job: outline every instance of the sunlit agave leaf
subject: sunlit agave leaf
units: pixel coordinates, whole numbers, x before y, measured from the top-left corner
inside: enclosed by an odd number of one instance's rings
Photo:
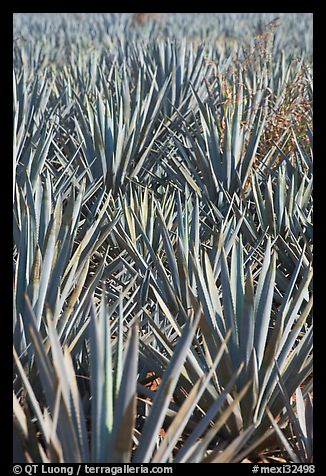
[[[239,336],[239,347],[241,358],[247,366],[251,357],[254,344],[255,320],[255,307],[254,288],[251,267],[249,267],[248,273],[246,277],[245,288],[243,299],[243,309],[240,322],[238,326]]]
[[[27,212],[23,219],[22,223],[21,236],[19,245],[20,251],[18,257],[18,264],[16,264],[15,288],[16,290],[16,303],[17,311],[21,313],[24,303],[23,297],[27,284],[26,268],[27,252],[28,235],[27,226]]]
[[[181,201],[181,196],[179,190],[176,197],[177,209],[178,231],[179,237],[182,242],[184,253],[186,260],[188,260],[188,253],[189,231],[188,208],[188,197],[185,199],[184,210]],[[186,194],[187,196],[187,191]]]
[[[273,297],[276,271],[276,257],[273,253],[271,260],[261,292],[260,298],[257,303],[255,322],[255,336],[254,341],[257,351],[258,367],[260,367],[262,363],[264,354],[268,330],[270,323]]]
[[[261,228],[265,231],[266,230],[268,225],[267,224],[266,219],[265,206],[260,188],[257,176],[257,174],[254,174],[252,178],[251,185],[252,183],[252,190],[254,197],[257,209],[257,212]]]
[[[242,140],[243,127],[241,131],[241,123],[243,112],[243,106],[244,102],[243,93],[242,74],[240,69],[239,76],[239,84],[236,95],[232,123],[232,149],[235,159],[236,166],[238,167],[239,161],[241,157],[241,152],[242,152],[241,148],[243,139]]]
[[[242,238],[240,234],[238,243],[235,245],[233,245],[232,253],[231,266],[231,272],[230,276],[231,280],[231,288],[232,296],[235,308],[235,312],[237,317],[238,327],[242,317],[242,313],[244,294],[244,275],[243,252],[243,247]]]
[[[264,284],[270,264],[272,248],[271,244],[271,240],[268,236],[266,247],[265,249],[263,262],[261,268],[258,282],[256,292],[256,298],[257,304],[261,301],[261,296]]]
[[[37,301],[36,308],[36,316],[39,327],[41,324],[41,319],[49,283],[53,260],[55,245],[61,221],[62,207],[60,199],[56,206],[53,217],[49,226],[45,240],[46,244],[45,248],[42,268],[40,276],[39,297]]]
[[[30,221],[31,230],[30,234],[32,243],[32,247],[33,249],[35,245],[38,241],[38,223],[33,195],[33,193],[30,181],[28,176],[26,176],[25,184],[26,190],[26,204],[28,208]]]
[[[222,248],[221,263],[221,273],[222,289],[223,301],[224,313],[225,325],[227,329],[232,329],[230,344],[230,352],[233,363],[234,368],[238,368],[240,364],[238,353],[239,341],[239,336],[238,323],[236,319],[236,314],[234,301],[232,295],[231,284],[231,280],[228,269],[224,248]]]
[[[274,236],[276,232],[275,214],[274,211],[273,193],[272,188],[271,178],[269,176],[267,183],[266,182],[265,199],[265,212],[266,222],[268,225],[270,231]]]
[[[298,387],[295,394],[296,396],[296,401],[297,413],[300,427],[302,434],[303,439],[307,441],[307,431],[305,415],[305,407],[303,398],[302,393],[300,387]]]
[[[197,193],[195,196],[195,201],[194,206],[192,212],[191,220],[190,235],[190,241],[189,245],[186,246],[190,246],[195,257],[199,257],[200,251],[200,233],[199,210],[199,201]]]

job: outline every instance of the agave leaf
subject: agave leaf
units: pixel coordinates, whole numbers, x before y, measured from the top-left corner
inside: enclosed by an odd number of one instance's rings
[[[135,426],[136,413],[137,383],[138,359],[138,329],[135,324],[132,329],[130,338],[126,348],[120,387],[114,410],[114,420],[109,442],[110,454],[110,461],[115,463],[130,462],[132,446],[132,440],[133,430]]]
[[[13,350],[14,361],[19,375],[25,387],[28,398],[29,399],[34,412],[37,419],[37,424],[40,430],[46,439],[48,435],[46,429],[44,425],[43,416],[39,404],[32,387],[27,378],[23,368],[19,360],[19,358],[14,348]]]
[[[255,334],[254,343],[257,350],[258,367],[260,367],[262,363],[266,344],[268,329],[270,323],[272,304],[274,289],[276,269],[276,257],[274,253],[271,259],[261,291],[259,298],[258,297],[258,288],[257,290],[256,299],[258,299],[256,310],[255,329]],[[258,285],[262,282],[261,280]]]
[[[163,380],[156,394],[151,411],[146,420],[138,447],[134,455],[133,462],[147,462],[150,458],[154,449],[157,434],[164,420],[166,411],[168,407],[187,353],[197,327],[199,320],[199,316],[197,316],[194,322],[190,324],[186,324],[181,337],[174,351],[173,357],[165,371]]]
[[[226,348],[227,338],[223,343],[210,370],[206,376],[202,376],[196,383],[182,405],[179,411],[176,415],[173,421],[169,427],[159,448],[152,459],[152,463],[163,463],[167,460],[187,423],[187,422],[199,401],[212,375],[219,363]]]
[[[284,446],[291,459],[294,463],[299,463],[300,461],[295,454],[292,449],[289,443],[276,423],[275,424],[274,418],[272,414],[267,407],[266,411],[272,425],[277,435],[281,442],[282,446]]]
[[[194,452],[189,444],[190,439],[194,439],[193,434],[188,439],[178,454],[176,459],[179,462],[195,462],[202,459],[205,451],[212,438],[217,434],[233,413],[247,390],[251,382],[248,382],[246,385],[237,396],[214,422],[213,427],[209,429],[207,433],[197,447],[194,447]],[[216,405],[218,401],[220,405],[226,402],[225,401],[231,385],[228,385],[219,397],[214,407],[214,417],[216,414]],[[239,372],[233,377],[238,378]],[[233,379],[229,382],[235,384]],[[200,434],[198,430],[196,435]],[[203,427],[199,424],[198,426]]]
[[[230,463],[234,462],[235,458],[251,437],[254,432],[255,428],[253,425],[249,427],[233,441],[222,451],[218,450],[213,451],[209,456],[204,462],[209,463]]]

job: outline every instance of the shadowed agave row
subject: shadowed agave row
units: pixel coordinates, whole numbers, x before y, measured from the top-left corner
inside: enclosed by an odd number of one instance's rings
[[[312,180],[312,104],[311,15],[280,14],[280,25],[270,21],[278,14],[201,14],[190,26],[188,14],[167,14],[160,23],[152,19],[137,25],[129,14],[16,15],[14,21],[14,188],[14,309],[13,320],[14,388],[13,397],[15,462],[149,462],[153,463],[273,461],[273,451],[284,461],[312,462]]]

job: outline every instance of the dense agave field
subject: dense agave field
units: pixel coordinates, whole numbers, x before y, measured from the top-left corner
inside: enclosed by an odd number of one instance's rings
[[[140,463],[229,462],[312,462],[312,227],[312,138],[312,14],[209,14],[166,14],[152,18],[123,14],[18,14],[14,16],[13,136],[14,280],[13,363],[14,462],[129,462]]]

